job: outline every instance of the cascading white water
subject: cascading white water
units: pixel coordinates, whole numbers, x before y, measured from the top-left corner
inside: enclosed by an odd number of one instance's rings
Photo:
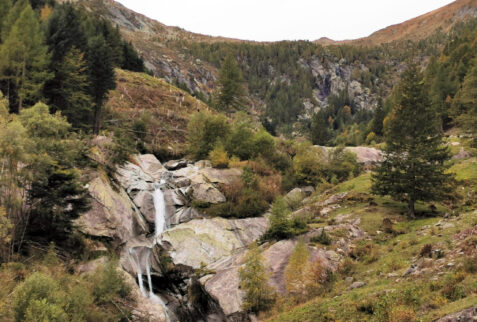
[[[136,266],[138,281],[141,292],[145,298],[146,296],[155,303],[160,304],[164,309],[167,321],[170,321],[166,305],[160,297],[154,294],[151,273],[150,257],[152,253],[152,248],[148,249],[143,262],[144,251],[142,256],[140,256],[132,247],[129,251]],[[159,184],[155,185],[155,189],[153,194],[153,198],[155,210],[155,224],[154,243],[156,243],[155,239],[165,230],[165,221],[166,209],[164,197],[161,187],[165,182],[163,179]],[[143,263],[145,263],[147,280],[149,289],[149,293],[147,295],[144,285],[142,268],[141,267]]]
[[[166,209],[164,195],[161,189],[161,185],[162,185],[166,182],[162,179],[159,184],[155,186],[155,189],[153,194],[153,198],[155,209],[155,237],[158,237],[164,231],[165,227],[165,221]]]
[[[138,281],[141,293],[144,295],[142,296],[146,296],[146,294],[144,286],[142,274],[141,263],[137,254],[133,247],[129,251],[132,256],[134,260],[133,262],[137,265],[136,266]]]

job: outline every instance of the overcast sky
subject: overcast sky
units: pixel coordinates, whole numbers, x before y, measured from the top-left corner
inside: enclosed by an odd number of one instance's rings
[[[125,6],[167,25],[180,27],[193,32],[215,36],[222,36],[247,40],[268,41],[305,39],[314,40],[325,36],[335,40],[352,39],[367,36],[373,32],[390,25],[399,23],[443,6],[454,1],[444,0],[239,0],[118,0]]]

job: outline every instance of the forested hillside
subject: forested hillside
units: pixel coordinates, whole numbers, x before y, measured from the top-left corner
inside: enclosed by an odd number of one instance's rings
[[[131,11],[114,2],[82,2],[88,7],[100,13],[104,17],[118,24],[123,33],[145,57],[148,68],[155,74],[184,89],[204,101],[212,101],[219,70],[227,54],[231,53],[239,64],[250,101],[246,108],[252,113],[256,114],[271,133],[297,137],[304,136],[320,144],[362,144],[371,131],[367,125],[378,105],[379,97],[387,97],[409,59],[417,59],[424,66],[432,56],[438,56],[449,36],[450,30],[459,30],[462,22],[471,19],[475,13],[475,2],[461,0],[449,6],[402,24],[394,28],[393,37],[384,37],[389,41],[373,41],[374,33],[365,47],[361,43],[322,46],[316,43],[302,41],[265,44],[204,36],[187,32],[178,28],[166,26]],[[312,128],[316,123],[329,125],[328,131],[315,138],[317,130]],[[423,25],[418,29],[426,32],[419,36],[414,32],[416,23]],[[349,133],[354,133],[352,138],[344,139]],[[380,34],[388,34],[385,28]]]

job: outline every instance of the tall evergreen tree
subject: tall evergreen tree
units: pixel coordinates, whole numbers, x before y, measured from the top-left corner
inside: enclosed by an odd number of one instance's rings
[[[235,59],[232,54],[228,54],[221,66],[219,74],[215,103],[218,109],[225,111],[229,111],[241,109],[244,105],[245,91],[243,85],[243,79],[241,71]]]
[[[329,141],[330,137],[329,125],[326,119],[326,116],[324,112],[320,110],[319,112],[314,114],[312,118],[311,127],[311,137],[313,144],[322,145],[327,145],[328,141]]]
[[[107,97],[109,90],[114,89],[116,85],[114,67],[114,63],[111,51],[103,36],[99,35],[90,39],[89,42],[88,60],[91,84],[91,89],[94,105],[93,130],[95,134],[99,133],[101,113],[104,101]]]
[[[9,33],[13,26],[20,16],[22,12],[28,5],[28,0],[18,0],[8,12],[4,19],[0,21],[2,25],[1,32],[2,30],[1,37],[1,38],[3,42],[7,38]]]
[[[384,150],[384,159],[373,175],[373,192],[382,195],[389,195],[398,200],[407,202],[409,217],[415,217],[415,201],[429,201],[441,199],[447,191],[450,175],[445,173],[447,167],[446,162],[450,156],[447,148],[443,146],[440,122],[437,111],[432,107],[427,97],[422,74],[416,65],[411,64],[402,76],[396,106],[394,106],[388,127],[385,132],[385,138],[386,146]]]
[[[80,173],[74,166],[76,161],[79,157],[78,151],[74,147],[75,141],[69,138],[69,131],[71,126],[64,117],[58,114],[50,114],[49,107],[42,103],[38,104],[21,112],[19,118],[34,144],[34,152],[25,167],[30,173],[31,182],[27,187],[28,199],[28,210],[29,214],[26,231],[30,236],[36,235],[42,239],[60,241],[66,240],[71,233],[72,221],[77,218],[79,214],[87,210],[89,206],[88,202],[87,191],[80,179]]]
[[[477,131],[477,57],[473,63],[473,67],[464,79],[462,86],[457,93],[452,105],[451,114],[457,125],[462,126],[466,130],[475,134]],[[473,142],[477,142],[477,138],[475,138]]]
[[[80,14],[71,3],[65,3],[55,7],[55,9],[48,21],[46,29],[46,40],[52,56],[51,61],[53,67],[58,63],[62,61],[64,56],[68,53],[73,46],[75,47],[83,52],[87,52],[87,39],[82,27],[82,18]]]
[[[372,122],[371,129],[376,135],[382,136],[383,134],[383,123],[386,116],[386,112],[383,105],[383,101],[380,97],[378,101],[378,102]]]
[[[24,104],[32,104],[40,99],[44,83],[52,76],[48,71],[49,57],[47,51],[47,47],[44,42],[44,36],[38,19],[35,13],[29,4],[28,4],[23,11],[9,32],[7,37],[1,47],[0,52],[2,59],[0,62],[0,73],[10,84],[9,88],[13,87],[16,91],[17,107],[17,112],[19,112]],[[12,93],[8,93],[11,103],[13,98]]]
[[[124,69],[138,72],[142,72],[145,71],[144,61],[143,60],[134,49],[134,48],[130,42],[123,41],[122,44],[123,58],[121,68]]]
[[[5,21],[12,6],[12,1],[10,0],[0,0],[0,44],[2,41],[2,33],[3,25]]]
[[[52,111],[61,110],[63,115],[67,117],[72,126],[77,129],[86,127],[93,111],[93,101],[89,91],[90,86],[88,70],[86,62],[84,58],[84,54],[74,46],[55,67],[55,78],[49,84],[49,94]]]

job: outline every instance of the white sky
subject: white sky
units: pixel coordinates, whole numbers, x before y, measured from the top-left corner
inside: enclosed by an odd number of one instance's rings
[[[353,39],[366,36],[373,32],[393,24],[399,23],[443,6],[454,1],[446,0],[118,0],[123,5],[167,25],[180,27],[193,32],[215,36],[222,36],[247,40],[268,41],[305,39],[314,40],[325,36],[335,40]]]

